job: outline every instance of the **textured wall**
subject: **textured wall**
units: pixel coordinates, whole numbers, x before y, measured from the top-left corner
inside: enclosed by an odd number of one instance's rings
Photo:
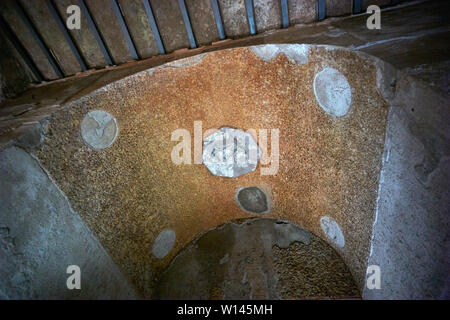
[[[393,157],[393,170],[388,167],[383,171],[386,177],[392,178],[389,185],[383,184],[382,194],[386,203],[383,215],[379,215],[374,231],[375,235],[373,242],[378,248],[372,246],[372,256],[368,263],[383,264],[382,279],[382,291],[365,292],[365,297],[407,297],[409,290],[413,290],[415,297],[445,297],[445,282],[443,276],[448,268],[442,257],[448,256],[445,213],[449,211],[444,204],[448,196],[448,170],[442,141],[449,138],[443,132],[437,134],[431,127],[435,122],[439,124],[449,119],[445,108],[439,108],[430,113],[428,109],[431,101],[438,98],[427,90],[419,90],[413,85],[411,91],[402,98],[405,102],[395,113],[391,112],[388,130],[391,134],[397,123],[400,129],[393,133],[399,135],[399,139],[387,138],[395,148],[391,150]],[[384,13],[382,31],[373,36],[367,31],[358,34],[360,39],[352,39],[352,35],[355,31],[354,26],[363,25],[364,17],[345,19],[354,27],[345,28],[345,23],[337,23],[325,26],[332,31],[325,31],[320,25],[310,28],[303,28],[285,38],[279,36],[263,37],[264,41],[286,41],[328,43],[357,47],[374,55],[388,60],[400,68],[405,67],[404,63],[417,64],[423,60],[417,59],[417,49],[422,48],[423,56],[436,58],[437,54],[446,55],[437,44],[445,44],[441,37],[430,39],[425,35],[440,29],[449,19],[436,19],[435,15],[423,16],[423,12],[441,12],[437,8],[445,2],[431,1],[427,5],[390,11]],[[410,109],[410,102],[419,98],[423,112],[421,117],[431,120],[429,124],[417,126],[417,119],[413,120],[410,115],[417,111],[416,107]],[[54,83],[50,86],[58,96],[68,97],[67,83],[62,82],[61,88]],[[45,92],[47,87],[40,87],[37,100],[47,101],[43,105],[48,105]],[[393,34],[406,35],[403,40],[389,41]],[[26,105],[20,105],[13,109],[18,114],[25,110]],[[110,82],[112,69],[104,79],[104,83]],[[405,268],[408,272],[399,276],[397,269]],[[24,118],[28,122],[32,117],[27,113]],[[420,248],[417,256],[413,250],[416,246]],[[315,32],[316,37],[311,41],[311,32]],[[395,87],[395,83],[388,83],[388,87]],[[382,207],[379,199],[378,203],[379,213]],[[405,184],[401,180],[402,176],[407,178]],[[17,104],[28,100],[20,99]],[[414,27],[408,24],[414,20]],[[341,36],[336,38],[336,30]],[[433,44],[423,46],[423,42]],[[389,154],[385,148],[385,158]],[[406,167],[401,168],[403,160]],[[403,143],[409,148],[402,148]],[[140,137],[137,131],[136,140]],[[422,227],[429,224],[430,228]],[[248,41],[241,44],[253,43]],[[88,88],[84,92],[93,90]],[[395,188],[398,183],[400,189]]]
[[[46,174],[35,159],[22,149],[16,147],[12,147],[0,152],[0,174],[3,186],[0,191],[0,298],[7,299],[104,299],[137,298],[135,291],[90,231],[82,221],[77,213],[73,211],[65,196]],[[81,270],[81,290],[68,290],[66,284],[68,276],[66,270],[69,265],[78,265]],[[40,140],[34,139],[27,141],[34,143]]]
[[[271,217],[288,219],[327,239],[321,228],[320,217],[330,216],[338,222],[345,237],[345,248],[336,248],[348,265],[361,289],[369,247],[387,112],[386,105],[377,92],[374,67],[360,59],[356,54],[345,50],[312,49],[308,54],[307,46],[290,47],[289,56],[259,57],[250,49],[245,48],[215,52],[137,74],[99,90],[53,115],[44,145],[35,152],[74,206],[117,263],[147,296],[151,295],[153,277],[163,270],[174,254],[200,233],[227,221],[250,216],[234,202],[237,188],[255,185],[266,189],[273,202]],[[195,120],[203,120],[203,130],[228,126],[244,129],[280,128],[280,168],[277,174],[261,176],[259,170],[235,179],[220,178],[212,175],[204,165],[175,165],[169,157],[176,143],[170,140],[172,131],[180,127],[192,131]],[[334,118],[323,111],[316,101],[313,86],[315,75],[327,66],[336,68],[346,76],[352,89],[352,100],[349,113],[341,118]],[[80,124],[87,112],[96,109],[106,110],[117,119],[119,133],[115,142],[107,149],[93,151],[80,139]],[[173,250],[162,259],[154,259],[150,248],[161,231],[168,228],[176,232],[176,240]],[[272,49],[279,47],[267,46],[269,56]]]
[[[391,69],[387,69],[386,76],[382,83],[387,89],[383,91],[391,106],[388,121],[376,213],[374,225],[372,245],[368,265],[379,265],[381,270],[381,289],[377,290],[364,289],[364,299],[450,299],[450,283],[449,279],[450,261],[450,128],[448,113],[448,98],[439,94],[425,84],[412,79]]]

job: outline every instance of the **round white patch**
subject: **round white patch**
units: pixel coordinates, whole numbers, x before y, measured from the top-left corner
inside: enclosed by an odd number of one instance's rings
[[[102,110],[95,110],[88,112],[81,123],[81,135],[85,143],[90,147],[94,149],[99,150],[104,149],[110,146],[115,140],[118,134],[118,126],[115,118],[110,114]]]
[[[326,236],[337,246],[341,248],[345,247],[345,241],[344,236],[339,226],[336,221],[332,218],[327,216],[320,218],[321,227]]]
[[[169,229],[165,229],[158,235],[154,242],[152,250],[153,254],[156,258],[161,259],[165,257],[172,249],[175,243],[176,237],[176,235],[174,231]]]
[[[326,68],[316,74],[314,81],[314,93],[317,101],[323,110],[327,113],[335,117],[342,117],[348,113],[351,103],[351,88],[345,76],[337,70],[332,68]]]
[[[255,170],[262,152],[251,134],[238,129],[224,127],[214,132],[204,140],[202,158],[203,163],[213,175],[232,178],[237,177]]]

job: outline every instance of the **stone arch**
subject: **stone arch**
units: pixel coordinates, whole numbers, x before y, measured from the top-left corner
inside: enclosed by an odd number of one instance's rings
[[[347,267],[337,252],[323,240],[309,232],[287,221],[265,218],[250,218],[237,221],[231,221],[201,234],[178,253],[158,280],[152,295],[154,299],[287,299],[356,298],[361,295]]]
[[[150,296],[156,280],[176,254],[202,232],[236,219],[259,217],[287,220],[308,230],[330,244],[339,254],[349,269],[360,291],[364,288],[365,275],[370,249],[389,107],[387,101],[390,90],[389,66],[369,56],[338,47],[301,45],[266,45],[256,47],[231,49],[213,52],[135,74],[110,84],[85,96],[53,114],[47,126],[53,135],[47,135],[42,144],[32,151],[67,196],[71,203],[125,274],[145,297]],[[170,159],[171,150],[177,142],[171,141],[171,132],[181,128],[192,133],[193,158],[200,144],[195,142],[195,121],[203,121],[200,136],[209,128],[232,127],[244,130],[255,129],[259,139],[260,129],[279,129],[279,167],[276,174],[260,175],[261,169],[271,164],[260,162],[256,170],[236,178],[216,177],[202,164],[175,164]],[[80,121],[92,110],[105,110],[117,120],[121,132],[110,147],[94,152],[84,144],[79,134]],[[351,104],[344,114],[337,116],[327,113],[317,100],[314,91],[314,76],[328,68],[336,70],[346,78],[345,95],[351,94],[351,99],[342,100]],[[235,200],[237,189],[257,187],[271,199],[270,210],[255,214],[244,211]],[[170,247],[157,245],[163,252],[154,256],[155,241],[164,230],[171,230]],[[338,85],[328,96],[327,101],[341,93]]]

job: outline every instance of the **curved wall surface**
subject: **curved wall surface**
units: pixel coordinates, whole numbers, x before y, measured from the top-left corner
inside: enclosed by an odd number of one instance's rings
[[[177,252],[200,233],[231,220],[259,216],[290,220],[332,244],[348,265],[361,290],[370,246],[388,109],[377,87],[377,70],[372,61],[348,50],[300,45],[267,45],[262,47],[242,48],[220,51],[178,61],[139,73],[102,88],[57,112],[49,119],[44,142],[33,152],[64,192],[74,208],[93,231],[116,263],[145,296],[150,296],[154,281]],[[207,129],[227,127],[250,131],[266,156],[272,156],[270,163],[263,164],[261,158],[255,171],[233,178],[215,176],[198,158],[199,145],[193,134],[208,136]],[[116,119],[118,133],[109,133],[115,139],[109,147],[98,150],[86,143],[80,128],[86,115],[93,110],[104,110]],[[270,213],[251,214],[236,203],[236,191],[246,187],[259,187],[270,202]],[[164,257],[156,257],[152,249],[159,234],[166,229],[172,230],[175,240],[162,239],[173,246]],[[184,140],[189,147],[183,162],[193,162],[177,164],[172,155]],[[320,81],[323,72],[331,72],[331,81]],[[99,119],[97,130],[111,131]],[[268,149],[261,143],[266,129]],[[340,108],[337,114],[329,113],[332,108]]]
[[[9,263],[0,266],[3,281],[0,285],[0,297],[22,297],[111,298],[158,297],[157,286],[174,257],[178,257],[205,232],[231,222],[257,217],[288,221],[328,243],[344,261],[363,298],[447,298],[449,261],[449,169],[450,145],[447,97],[375,58],[339,46],[269,45],[223,50],[179,60],[129,76],[92,92],[88,84],[81,100],[47,107],[44,118],[25,118],[26,129],[16,133],[19,137],[1,146],[0,165],[4,187],[1,191],[0,258]],[[87,295],[66,291],[66,263],[78,264],[88,269],[85,279],[97,289]],[[372,264],[381,269],[381,289],[369,290],[365,284],[367,268]],[[214,161],[221,158],[240,159],[239,165]],[[287,259],[290,248],[276,253]],[[16,159],[26,159],[26,167],[19,166]],[[42,249],[35,240],[35,233],[41,237]],[[293,237],[292,241],[301,246],[302,239]]]
[[[337,252],[324,241],[305,230],[286,221],[263,218],[252,218],[229,222],[202,234],[177,254],[161,277],[152,294],[153,299],[224,299],[229,300],[260,299],[358,299],[360,294],[347,267]]]

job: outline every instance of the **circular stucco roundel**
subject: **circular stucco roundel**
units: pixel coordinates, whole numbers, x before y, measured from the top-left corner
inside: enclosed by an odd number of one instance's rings
[[[153,255],[157,258],[160,259],[164,258],[172,249],[175,243],[176,237],[176,235],[174,231],[169,229],[165,229],[158,235],[154,242],[152,250]]]
[[[258,214],[267,213],[269,210],[268,200],[266,194],[259,188],[254,186],[252,187],[239,188],[235,196],[236,201],[241,208],[245,211],[249,213],[256,213]]]
[[[252,135],[241,130],[228,127],[223,127],[209,136],[204,140],[202,158],[203,163],[213,175],[224,177],[235,178],[255,170],[258,164],[259,158],[262,152]]]
[[[84,118],[81,123],[81,135],[84,142],[90,147],[97,150],[105,149],[106,148],[113,144],[118,134],[118,127],[116,119],[112,115],[105,111],[101,110],[93,110],[88,112]]]
[[[317,73],[314,79],[314,93],[317,101],[321,107],[326,113],[336,117],[342,117],[348,113],[351,103],[351,88],[345,76],[337,70],[328,67]]]
[[[333,243],[337,246],[341,248],[345,247],[345,241],[344,236],[339,226],[333,218],[326,216],[320,219],[321,228],[325,234],[331,241]]]

